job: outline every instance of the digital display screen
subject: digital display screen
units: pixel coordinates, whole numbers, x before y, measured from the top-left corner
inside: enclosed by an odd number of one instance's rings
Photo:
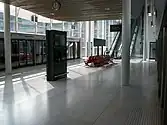
[[[54,44],[56,46],[66,46],[66,43],[64,35],[59,35],[55,34],[54,37],[54,41],[55,39]]]
[[[106,40],[102,39],[98,39],[94,38],[94,46],[105,46],[106,42]]]

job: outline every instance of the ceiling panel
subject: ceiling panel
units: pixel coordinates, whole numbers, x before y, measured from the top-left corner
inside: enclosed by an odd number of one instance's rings
[[[82,21],[89,20],[93,20],[112,19],[120,19],[122,14],[121,15],[122,9],[122,1],[120,0],[57,0],[61,3],[61,7],[60,10],[56,11],[53,9],[52,8],[53,4],[53,0],[8,0],[10,1],[0,0],[3,2],[7,2],[15,6],[20,7],[22,8],[38,14],[46,17],[58,20],[71,21],[79,21],[84,20]]]

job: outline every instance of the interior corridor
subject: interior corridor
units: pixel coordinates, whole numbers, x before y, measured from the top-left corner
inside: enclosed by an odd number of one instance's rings
[[[13,87],[11,82],[7,81],[6,85],[11,85],[5,87],[3,96],[4,96],[4,99],[1,103],[2,107],[0,109],[0,124],[3,125],[161,125],[161,110],[158,103],[157,96],[157,81],[156,62],[147,62],[143,63],[141,62],[139,63],[131,63],[131,77],[130,86],[126,86],[120,87],[121,79],[121,64],[117,65],[111,68],[101,70],[70,80],[62,80],[55,82],[49,83],[54,86],[54,88],[45,93],[39,95],[34,98],[29,98],[28,100],[18,104],[13,104],[14,95],[9,98],[5,98],[10,96],[6,94],[13,94]],[[4,92],[10,89],[12,93],[6,93]]]

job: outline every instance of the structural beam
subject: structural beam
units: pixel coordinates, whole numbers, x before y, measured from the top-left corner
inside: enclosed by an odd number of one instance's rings
[[[131,33],[131,0],[122,0],[123,8],[122,24],[122,85],[124,86],[129,85],[130,79],[130,49]]]

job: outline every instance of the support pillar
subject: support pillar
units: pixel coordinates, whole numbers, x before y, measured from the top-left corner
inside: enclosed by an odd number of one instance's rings
[[[10,27],[10,6],[9,4],[5,4],[4,2],[4,43],[5,47],[4,45],[5,51],[5,73],[7,74],[11,74],[12,70],[11,61],[11,42]]]
[[[85,56],[89,56],[90,51],[89,46],[89,21],[86,21],[85,24],[85,40],[86,44],[85,49]]]
[[[110,20],[106,21],[108,22],[107,25],[107,41],[108,41],[106,46],[107,46],[108,51],[110,48],[111,43],[111,39],[109,38],[111,38],[110,34],[111,36],[110,29]]]
[[[88,52],[88,56],[91,56],[92,54],[92,50],[91,37],[91,21],[89,21],[89,30],[88,41],[88,45],[89,51]]]
[[[50,19],[50,30],[52,30],[52,19]]]
[[[102,39],[105,39],[105,21],[104,20],[100,21],[102,22],[102,26],[101,24],[102,30]]]
[[[17,7],[15,7],[15,28],[16,34],[18,31],[18,18],[19,12]]]
[[[90,45],[91,52],[91,55],[94,55],[94,21],[90,21],[89,28],[90,29],[89,34],[90,43],[91,47]]]
[[[35,18],[36,18],[37,15],[35,14],[34,18],[35,28],[35,34],[39,33],[38,32],[38,23],[37,23]]]
[[[62,31],[65,31],[64,22],[63,20],[62,23]]]
[[[123,11],[122,26],[122,85],[124,86],[129,85],[130,79],[130,49],[131,33],[131,0],[124,0],[122,1],[123,3]]]
[[[145,0],[145,7],[144,20],[144,35],[143,48],[143,61],[147,61],[145,60],[147,59],[149,55],[148,54],[149,51],[148,50],[149,48],[147,47],[149,47],[147,43],[148,41],[148,10],[147,6],[148,4],[147,0]]]

